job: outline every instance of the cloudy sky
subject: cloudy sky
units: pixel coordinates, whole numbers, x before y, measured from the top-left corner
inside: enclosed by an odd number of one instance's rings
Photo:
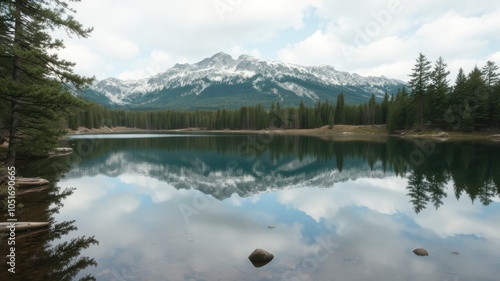
[[[89,39],[65,39],[66,48],[60,53],[63,57],[77,63],[75,69],[77,73],[102,79],[113,77],[124,79],[139,79],[164,71],[177,63],[195,63],[220,51],[226,52],[236,58],[242,54],[248,54],[261,58],[305,65],[332,65],[338,70],[353,72],[363,75],[385,76],[406,81],[417,56],[421,52],[434,62],[441,55],[448,64],[451,74],[449,78],[454,81],[458,68],[462,66],[467,73],[477,64],[481,68],[488,59],[500,64],[500,20],[500,5],[494,0],[467,1],[463,0],[420,1],[398,0],[352,0],[348,1],[328,0],[177,0],[83,0],[73,5],[77,11],[76,18],[85,26],[95,28]]]

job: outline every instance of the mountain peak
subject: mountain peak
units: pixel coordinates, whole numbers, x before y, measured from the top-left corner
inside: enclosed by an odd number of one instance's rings
[[[219,58],[224,59],[232,59],[232,56],[222,51],[221,51],[217,53],[212,56],[211,59],[215,59]]]
[[[113,78],[94,83],[86,94],[88,98],[110,105],[134,105],[145,108],[172,108],[179,109],[233,107],[239,105],[246,105],[258,103],[269,104],[274,100],[290,106],[296,105],[302,100],[311,104],[319,100],[335,100],[337,95],[342,91],[346,96],[346,101],[356,103],[365,102],[373,93],[381,99],[386,91],[390,93],[405,85],[402,81],[380,77],[364,77],[356,74],[335,70],[333,66],[326,65],[316,66],[304,66],[256,58],[249,55],[240,55],[236,60],[230,55],[223,52],[219,52],[194,64],[176,64],[165,72],[144,79],[133,81],[123,81]]]
[[[225,53],[221,51],[215,54],[209,58],[206,58],[199,62],[195,64],[199,67],[205,68],[216,67],[232,67],[236,61],[228,54]]]

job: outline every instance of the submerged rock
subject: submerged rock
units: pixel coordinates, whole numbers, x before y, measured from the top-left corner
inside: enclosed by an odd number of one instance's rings
[[[274,255],[262,249],[258,248],[252,252],[248,258],[252,263],[255,267],[261,267],[269,263],[274,257]]]
[[[429,255],[427,251],[428,250],[426,250],[423,248],[416,248],[418,249],[414,249],[413,251],[416,255],[421,256],[427,256]]]

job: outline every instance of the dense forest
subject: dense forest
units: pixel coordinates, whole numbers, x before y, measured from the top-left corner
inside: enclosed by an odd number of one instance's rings
[[[451,130],[472,131],[500,127],[500,86],[498,68],[494,62],[488,61],[482,69],[476,67],[467,75],[460,69],[454,85],[450,85],[448,78],[449,72],[443,58],[438,58],[433,67],[424,55],[420,54],[410,75],[409,89],[403,88],[396,93],[386,93],[382,99],[372,96],[363,104],[345,104],[344,94],[340,93],[334,103],[329,101],[319,101],[313,106],[305,106],[302,101],[297,107],[282,107],[279,102],[266,105],[244,106],[236,110],[222,109],[215,111],[204,110],[188,111],[163,110],[153,111],[131,111],[106,108],[93,103],[88,109],[68,117],[68,128],[75,129],[81,126],[91,128],[123,126],[145,129],[176,129],[194,127],[210,129],[247,129],[256,130],[272,128],[291,129],[315,128],[327,125],[332,126],[339,124],[360,125],[387,124],[387,129],[391,132],[402,129],[438,128]]]

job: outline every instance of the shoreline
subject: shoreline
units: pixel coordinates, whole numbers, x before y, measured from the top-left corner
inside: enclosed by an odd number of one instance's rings
[[[66,136],[73,135],[111,134],[116,133],[216,133],[254,134],[298,135],[307,136],[314,136],[323,138],[376,139],[391,137],[410,138],[433,138],[444,141],[449,139],[458,140],[483,140],[500,141],[500,131],[480,131],[469,133],[456,131],[432,130],[426,130],[418,132],[411,130],[399,130],[392,134],[388,133],[384,125],[336,125],[331,129],[327,126],[311,129],[277,129],[255,130],[232,130],[228,129],[218,130],[211,130],[200,128],[190,128],[167,130],[154,130],[124,127],[102,127],[98,129],[95,128],[91,129],[81,127],[77,130],[72,130],[68,129]]]

